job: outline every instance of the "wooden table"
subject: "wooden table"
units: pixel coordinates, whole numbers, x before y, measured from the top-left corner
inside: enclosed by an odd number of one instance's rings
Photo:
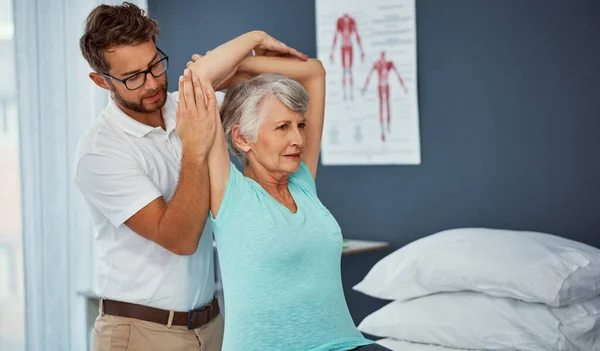
[[[380,241],[374,241],[356,240],[346,239],[345,242],[347,245],[342,252],[343,255],[360,253],[374,251],[390,247],[389,246],[389,243]]]

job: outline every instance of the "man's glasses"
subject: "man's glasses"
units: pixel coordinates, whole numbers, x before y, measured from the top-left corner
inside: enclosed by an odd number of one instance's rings
[[[137,73],[124,79],[120,79],[112,76],[104,72],[103,75],[110,78],[118,81],[124,84],[128,90],[134,90],[138,89],[144,85],[146,81],[147,75],[149,72],[153,77],[157,78],[164,74],[168,68],[168,56],[157,47],[158,52],[164,57],[146,70]]]

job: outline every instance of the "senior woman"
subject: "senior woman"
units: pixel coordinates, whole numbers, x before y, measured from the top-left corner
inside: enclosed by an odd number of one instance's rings
[[[246,57],[236,67],[236,74],[241,72],[254,77],[230,88],[226,94],[219,114],[214,93],[208,84],[186,78],[181,81],[180,91],[184,91],[178,110],[178,118],[196,118],[216,121],[216,135],[208,157],[210,184],[210,215],[220,260],[225,304],[225,326],[223,346],[224,351],[315,350],[385,350],[363,337],[354,324],[346,304],[341,281],[340,263],[343,240],[340,227],[334,217],[318,198],[315,184],[323,123],[325,95],[325,72],[320,62],[311,58],[306,61],[276,57]],[[201,59],[206,67],[214,67],[233,55],[227,50],[215,50]],[[244,167],[242,174],[230,160],[228,147]]]

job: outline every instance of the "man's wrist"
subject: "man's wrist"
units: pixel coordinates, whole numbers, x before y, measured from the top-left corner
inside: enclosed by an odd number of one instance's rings
[[[209,150],[204,150],[196,145],[197,146],[189,146],[182,143],[182,163],[186,161],[191,162],[198,164],[202,164],[202,163],[206,162]]]

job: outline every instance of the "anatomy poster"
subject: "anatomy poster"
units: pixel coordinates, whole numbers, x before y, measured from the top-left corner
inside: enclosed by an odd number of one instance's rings
[[[321,159],[325,165],[421,164],[420,146],[417,80],[415,0],[316,0],[317,56],[323,63],[327,72],[327,91]]]

